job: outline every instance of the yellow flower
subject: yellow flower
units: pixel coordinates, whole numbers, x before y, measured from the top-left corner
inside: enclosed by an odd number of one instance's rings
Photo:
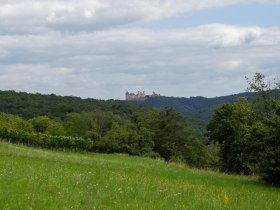
[[[224,200],[224,205],[226,206],[228,204],[229,198],[226,192],[225,191],[223,202]]]

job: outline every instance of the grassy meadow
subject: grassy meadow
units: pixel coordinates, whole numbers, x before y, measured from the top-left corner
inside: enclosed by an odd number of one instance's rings
[[[253,177],[235,176],[213,172],[193,169],[159,160],[115,154],[111,155],[103,154],[54,151],[32,148],[0,142],[0,209],[103,209],[183,209],[204,210],[211,209],[215,210],[224,209],[252,210],[256,209],[265,210],[280,210],[280,188],[273,187],[263,184]]]

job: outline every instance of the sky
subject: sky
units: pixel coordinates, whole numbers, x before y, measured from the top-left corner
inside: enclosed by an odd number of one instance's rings
[[[133,92],[144,91],[151,94],[153,90],[165,96],[186,97],[196,96],[214,97],[244,92],[247,86],[245,76],[252,77],[256,71],[271,77],[276,77],[280,72],[280,0],[124,0],[0,0],[0,90],[13,90],[22,92],[78,96],[84,98],[109,99],[123,99],[126,91]]]

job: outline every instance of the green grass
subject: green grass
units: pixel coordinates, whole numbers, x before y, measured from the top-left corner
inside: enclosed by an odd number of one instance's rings
[[[197,210],[211,209],[215,210],[222,209],[241,209],[280,210],[280,188],[265,185],[258,182],[256,178],[240,176],[234,176],[207,171],[191,169],[173,164],[168,164],[162,161],[116,154],[112,155],[98,154],[85,154],[44,150],[9,144],[0,142],[0,209],[128,209],[192,209]],[[225,193],[228,197],[228,202],[225,206],[224,199]]]

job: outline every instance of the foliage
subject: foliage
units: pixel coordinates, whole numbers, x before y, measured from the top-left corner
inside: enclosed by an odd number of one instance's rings
[[[209,140],[213,142],[217,142],[221,144],[221,149],[222,169],[226,171],[240,173],[240,172],[249,174],[250,170],[247,165],[243,165],[245,160],[239,160],[244,157],[243,153],[247,157],[246,151],[244,151],[244,146],[248,138],[248,134],[253,121],[253,112],[251,106],[247,100],[242,98],[232,103],[225,104],[216,109],[212,119],[207,126],[207,133]]]
[[[227,103],[233,102],[236,98],[241,97],[248,97],[250,100],[257,95],[254,93],[244,92],[246,93],[234,94],[236,95],[223,96],[212,98],[208,98],[200,96],[187,98],[169,97],[152,97],[143,102],[132,102],[135,104],[139,104],[150,105],[150,106],[162,109],[166,107],[171,107],[181,114],[188,117],[191,126],[199,131],[201,130],[199,128],[202,123],[203,126],[211,119],[212,115],[212,111],[218,106],[222,104]]]
[[[115,123],[114,123],[111,130],[108,133],[105,137],[101,138],[101,140],[97,146],[99,147],[98,149],[102,151],[109,152],[114,152],[125,153],[133,155],[143,155],[148,153],[152,151],[153,145],[152,139],[151,138],[148,133],[144,133],[143,130],[137,130],[132,124],[130,125],[122,125]]]
[[[4,128],[17,130],[32,131],[32,127],[31,124],[24,120],[20,117],[15,115],[3,113],[0,112],[0,128]]]
[[[280,101],[275,96],[279,95],[279,83],[275,83],[275,85],[271,86],[272,83],[266,83],[264,75],[257,73],[251,81],[247,78],[250,90],[258,92],[258,97],[251,103],[244,99],[231,103],[225,104],[216,109],[212,118],[207,126],[207,134],[211,142],[218,142],[221,146],[221,151],[222,169],[226,171],[240,173],[254,173],[262,175],[265,179],[274,184],[280,185],[280,128]]]
[[[3,128],[0,137],[15,143],[21,143],[34,146],[40,146],[48,148],[66,148],[75,149],[75,145],[80,149],[109,153],[126,153],[132,155],[155,157],[161,157],[168,161],[180,161],[195,167],[207,167],[212,164],[207,147],[203,143],[196,139],[188,127],[183,116],[178,113],[172,108],[166,108],[162,110],[151,110],[147,112],[135,112],[130,116],[122,117],[109,111],[99,112],[93,112],[71,113],[66,114],[63,121],[50,119],[48,116],[38,116],[26,121],[20,117],[3,113],[0,117],[0,128]]]
[[[22,131],[10,130],[5,128],[1,128],[0,131],[0,137],[5,140],[10,142],[15,143],[25,144],[31,146],[37,146],[45,148],[55,148],[57,149],[61,148],[65,149],[84,150],[88,150],[88,151],[92,149],[93,143],[89,139],[77,138],[69,136],[52,136],[47,134],[37,133],[33,133]]]
[[[107,111],[102,111],[104,112],[91,112],[87,113],[85,112],[81,114],[82,119],[84,119],[87,125],[87,127],[90,131],[94,131],[101,137],[102,137],[106,136],[109,131],[111,130],[114,123],[120,124],[123,121],[121,117],[120,116]]]
[[[181,115],[171,108],[165,108],[159,113],[159,117],[156,123],[155,122],[156,127],[155,138],[155,150],[159,152],[159,154],[167,160],[173,159],[177,159],[183,158],[182,155],[185,145],[192,137],[188,131]]]
[[[159,97],[149,98],[144,102],[128,102],[117,100],[107,100],[83,99],[71,96],[43,95],[38,93],[34,94],[26,93],[22,92],[18,93],[14,91],[0,91],[0,112],[3,112],[21,116],[25,119],[29,119],[40,116],[46,116],[55,121],[60,120],[64,121],[65,117],[70,113],[77,113],[82,114],[83,112],[88,113],[110,112],[121,117],[131,117],[133,113],[138,112],[143,113],[152,110],[152,107],[163,109],[166,107],[171,107],[184,116],[189,123],[188,124],[195,136],[200,139],[204,138],[203,134],[206,123],[209,121],[212,115],[212,110],[219,105],[225,103],[233,101],[237,96],[243,96],[254,97],[256,93],[245,93],[234,95],[213,98],[195,97],[186,98],[164,97]]]
[[[35,117],[28,121],[31,123],[34,132],[39,133],[44,133],[52,135],[56,135],[56,136],[65,134],[65,131],[61,123],[50,119],[49,117],[45,116],[37,116],[39,117]]]
[[[196,120],[191,117],[184,117],[172,108],[164,108],[158,110],[139,104],[126,103],[121,101],[110,100],[106,101],[90,99],[83,99],[76,97],[68,96],[64,97],[53,94],[49,95],[18,93],[11,91],[0,91],[0,110],[14,115],[6,115],[6,120],[0,118],[0,126],[12,132],[20,132],[24,131],[40,138],[44,136],[66,137],[80,139],[89,139],[93,144],[91,150],[100,152],[113,153],[125,153],[133,155],[137,155],[164,158],[165,160],[180,161],[195,167],[208,167],[213,164],[212,158],[207,146],[201,141],[204,122]],[[196,100],[194,107],[203,99]]]
[[[71,136],[84,136],[86,133],[88,129],[87,123],[85,119],[80,115],[82,114],[76,113],[68,113],[65,118],[64,123],[64,127],[66,131],[67,134]]]
[[[108,100],[82,99],[78,97],[70,96],[58,96],[54,94],[48,95],[43,95],[38,93],[34,94],[27,93],[23,92],[18,93],[14,91],[0,91],[0,112],[3,112],[21,116],[25,119],[29,119],[40,116],[47,116],[52,119],[59,119],[64,120],[65,116],[69,113],[74,113],[107,111],[124,116],[130,115],[134,112],[139,110],[144,112],[150,109],[149,107],[141,105],[134,104],[134,105],[117,100]]]

